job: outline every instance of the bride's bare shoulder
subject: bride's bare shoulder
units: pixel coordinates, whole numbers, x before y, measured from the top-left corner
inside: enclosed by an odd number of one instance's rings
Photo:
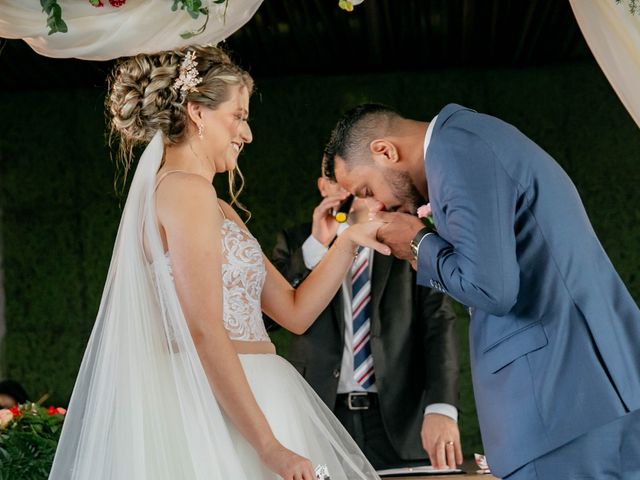
[[[199,175],[186,172],[175,172],[164,176],[159,173],[156,189],[156,206],[157,214],[160,219],[170,217],[187,215],[192,218],[202,215],[207,217],[213,209],[217,212],[217,195],[214,187],[207,179]]]
[[[175,194],[179,194],[183,191],[188,194],[191,188],[210,190],[215,191],[211,182],[206,178],[201,175],[182,170],[171,170],[169,171],[160,171],[156,177],[156,191],[159,192],[163,191]]]

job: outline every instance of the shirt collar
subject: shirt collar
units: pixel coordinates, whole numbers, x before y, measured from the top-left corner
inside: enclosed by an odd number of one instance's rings
[[[437,115],[436,115],[429,124],[429,125],[427,129],[425,137],[424,144],[423,158],[426,158],[426,153],[431,140],[432,135],[436,120],[437,120]]]

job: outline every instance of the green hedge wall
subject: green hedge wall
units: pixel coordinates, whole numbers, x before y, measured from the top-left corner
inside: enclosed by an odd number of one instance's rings
[[[635,298],[639,298],[640,193],[637,186],[640,175],[640,131],[629,117],[598,68],[592,63],[523,70],[464,70],[335,77],[257,78],[257,91],[252,100],[251,115],[254,143],[247,147],[240,160],[247,183],[242,199],[254,214],[249,226],[269,255],[278,229],[308,220],[318,199],[315,187],[321,149],[334,121],[344,109],[366,100],[392,104],[411,117],[428,120],[446,103],[456,102],[508,120],[546,149],[562,164],[577,185],[593,223],[609,255]],[[105,143],[104,90],[97,89],[77,91],[0,92],[0,201],[4,247],[7,332],[1,370],[24,383],[34,399],[47,392],[51,395],[48,402],[66,405],[97,309],[124,198],[115,189],[116,168]],[[460,308],[459,328],[462,347],[461,424],[465,453],[481,451],[469,374],[466,331],[468,320]],[[287,333],[278,333],[275,338],[281,353],[286,355]],[[215,182],[224,191],[222,178]]]

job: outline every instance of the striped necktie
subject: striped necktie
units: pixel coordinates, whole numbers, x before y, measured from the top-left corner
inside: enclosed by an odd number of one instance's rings
[[[352,314],[353,336],[352,345],[354,365],[354,375],[356,382],[366,389],[375,383],[375,378],[370,341],[370,317],[371,283],[369,277],[369,263],[370,249],[360,247],[351,269],[352,279]]]

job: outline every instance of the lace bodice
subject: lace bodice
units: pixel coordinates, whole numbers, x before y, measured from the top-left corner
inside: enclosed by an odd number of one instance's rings
[[[223,259],[222,268],[223,292],[223,314],[225,326],[232,340],[253,341],[270,341],[264,325],[261,309],[261,294],[266,275],[262,251],[258,242],[249,232],[241,228],[232,220],[224,219],[221,230]],[[167,261],[171,270],[170,259],[167,255]]]
[[[262,251],[258,242],[249,232],[241,228],[233,221],[225,219],[222,226],[222,245],[223,257],[222,270],[224,305],[224,322],[231,339],[238,340],[261,341],[269,340],[264,324],[261,308],[261,295],[266,276]]]

